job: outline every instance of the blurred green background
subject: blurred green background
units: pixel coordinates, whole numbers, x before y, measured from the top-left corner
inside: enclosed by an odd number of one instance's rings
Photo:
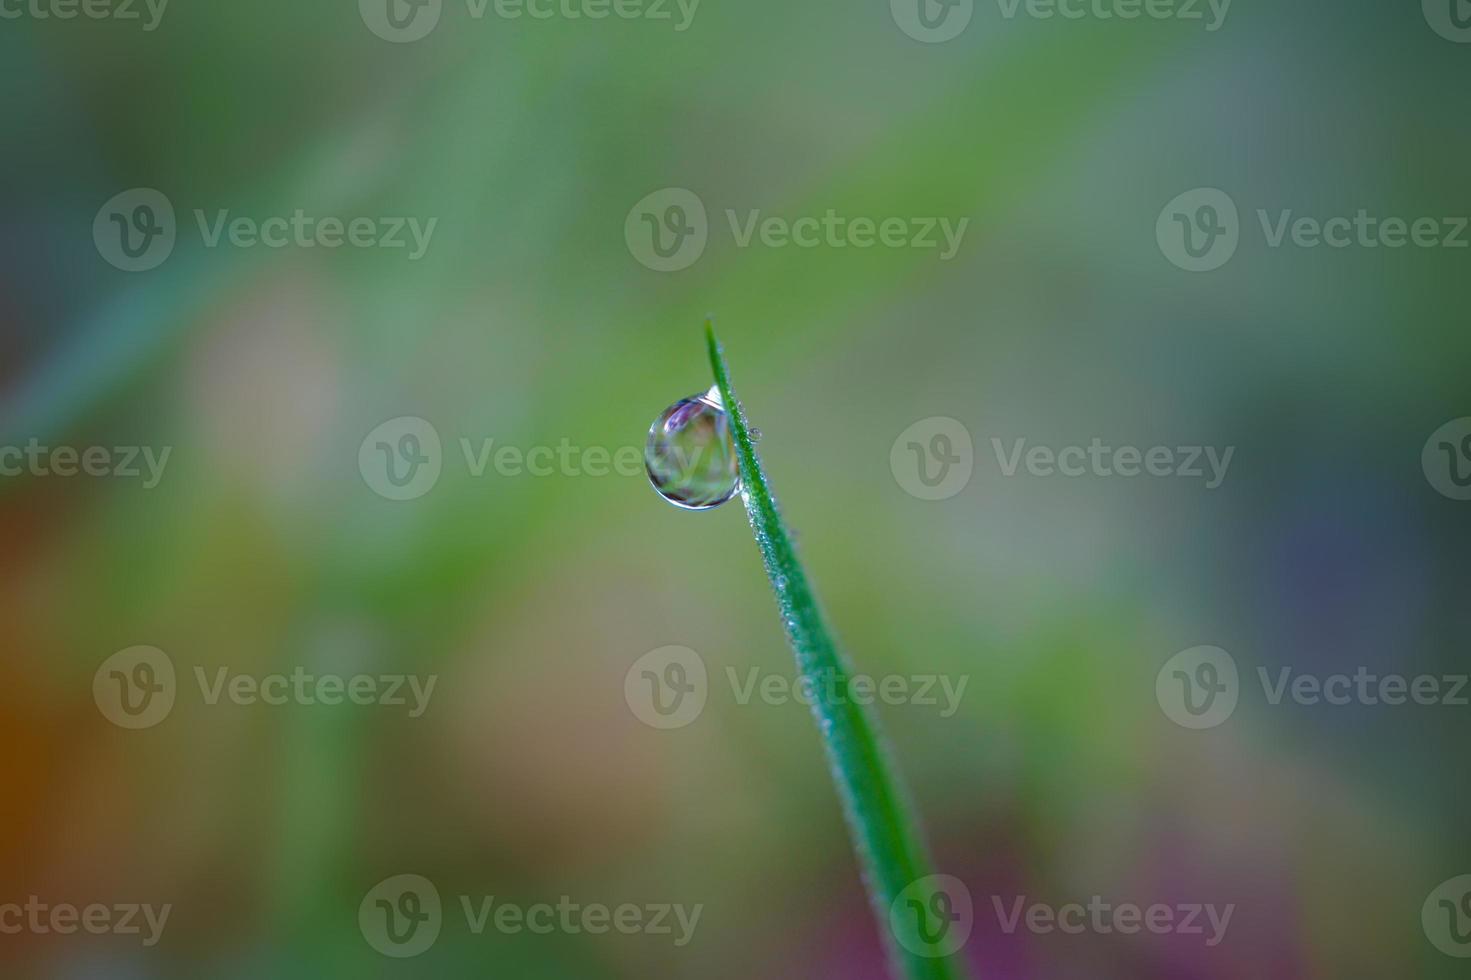
[[[0,933],[5,977],[884,977],[882,946],[807,708],[733,697],[726,668],[790,678],[793,663],[739,503],[697,515],[661,503],[641,475],[473,473],[461,446],[636,448],[659,411],[711,383],[699,324],[713,313],[771,477],[831,620],[860,672],[968,679],[958,712],[918,703],[878,705],[941,870],[964,881],[976,904],[966,955],[986,979],[1461,977],[1465,963],[1438,949],[1421,907],[1441,883],[1471,871],[1465,825],[1470,707],[1268,703],[1256,673],[1443,675],[1466,672],[1471,504],[1438,493],[1420,455],[1433,431],[1470,413],[1466,249],[1272,246],[1256,215],[1447,217],[1471,214],[1463,95],[1471,50],[1417,4],[1232,4],[1224,19],[1047,17],[980,0],[956,37],[924,41],[914,5],[703,1],[689,18],[512,18],[447,0],[422,40],[379,37],[372,2],[169,4],[158,21],[39,18],[30,0],[0,19],[4,195],[0,446],[170,447],[161,480],[26,472],[1,478],[4,802],[0,810],[0,903],[171,905],[160,941],[29,928]],[[1085,447],[1095,436],[1112,445],[1236,447],[1225,480],[1004,475],[991,443]],[[823,216],[969,219],[960,249],[740,246],[726,216]],[[208,246],[194,213],[263,219],[310,216],[435,219],[429,249]],[[236,674],[435,675],[423,715],[386,705],[208,703],[194,676]],[[703,906],[693,937],[471,929],[458,900]],[[1005,931],[992,902],[1086,903],[1234,905],[1223,942],[1186,934]],[[1240,706],[1216,728],[1188,730],[1162,711],[1155,680],[1173,654],[1208,643],[1240,667]],[[381,956],[359,923],[360,906],[380,882],[405,873],[431,880],[445,904],[438,941],[412,959]],[[646,725],[624,691],[636,660],[670,644],[696,650],[710,670],[705,710],[677,730]],[[933,416],[958,420],[974,441],[974,477],[948,500],[919,500],[889,457],[901,432]],[[1236,254],[1209,273],[1179,269],[1155,224],[1174,197],[1218,187],[1239,207]],[[142,644],[165,652],[178,676],[168,717],[136,731],[111,723],[93,686],[110,656]],[[388,500],[359,451],[380,424],[422,418],[441,439],[439,479],[412,500]],[[175,209],[177,242],[156,267],[128,273],[104,256],[109,201],[135,188],[156,188]],[[685,268],[659,272],[640,260],[637,203],[666,187],[688,189],[707,209],[708,244]],[[929,19],[967,13],[925,0]]]

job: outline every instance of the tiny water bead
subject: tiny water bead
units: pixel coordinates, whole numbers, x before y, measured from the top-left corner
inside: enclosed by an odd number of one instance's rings
[[[741,483],[729,417],[722,404],[718,388],[713,387],[706,392],[680,400],[664,411],[651,426],[645,452],[646,469],[653,489],[672,504],[689,510],[705,510],[724,504],[740,489]]]

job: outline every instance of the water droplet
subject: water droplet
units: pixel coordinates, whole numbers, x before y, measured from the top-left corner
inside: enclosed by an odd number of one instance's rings
[[[741,485],[730,425],[717,388],[712,387],[709,391],[683,399],[666,409],[651,425],[645,452],[646,469],[653,488],[669,502],[686,509],[703,510],[718,506],[731,498]]]
[[[762,437],[762,431],[758,428],[751,428],[749,431],[750,437],[752,442],[755,443],[760,441]]]

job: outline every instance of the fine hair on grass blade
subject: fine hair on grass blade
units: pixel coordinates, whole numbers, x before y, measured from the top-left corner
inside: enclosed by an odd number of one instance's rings
[[[741,494],[802,679],[813,693],[812,703],[879,927],[899,976],[913,980],[969,977],[960,953],[972,914],[968,894],[956,880],[934,874],[909,805],[871,712],[850,695],[851,674],[824,621],[756,453],[743,408],[734,391],[712,321],[706,321],[706,339],[715,380],[729,419],[742,481]],[[963,927],[954,926],[964,916]]]

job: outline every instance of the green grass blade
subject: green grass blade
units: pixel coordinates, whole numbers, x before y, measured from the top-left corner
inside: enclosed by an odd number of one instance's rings
[[[864,871],[864,877],[881,932],[895,964],[906,978],[932,980],[969,976],[958,956],[923,956],[898,943],[890,927],[890,909],[906,887],[932,873],[917,827],[879,734],[876,722],[865,708],[847,696],[851,675],[825,624],[757,456],[740,401],[736,398],[713,324],[707,321],[706,330],[710,359],[721,397],[730,418],[742,479],[742,496],[801,676],[814,692],[812,706],[824,739],[833,775]]]

